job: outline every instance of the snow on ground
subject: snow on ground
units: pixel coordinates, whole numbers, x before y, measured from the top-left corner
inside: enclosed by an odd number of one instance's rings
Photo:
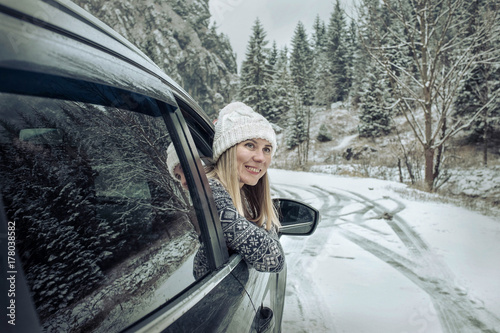
[[[500,166],[492,166],[494,167],[467,169],[454,169],[446,170],[446,173],[449,178],[448,182],[443,185],[445,186],[449,192],[455,195],[459,195],[463,194],[472,197],[486,197],[497,198],[497,201],[500,200]]]
[[[343,138],[341,142],[337,145],[332,148],[331,147],[332,151],[339,151],[343,150],[349,146],[354,139],[358,137],[358,134],[354,134]]]
[[[405,199],[399,194],[407,187],[401,183],[365,178],[350,178],[331,175],[271,169],[269,173],[275,194],[280,197],[296,198],[320,209],[322,220],[316,232],[308,237],[281,237],[288,261],[288,281],[282,331],[287,332],[465,332],[500,332],[500,221],[454,205]]]

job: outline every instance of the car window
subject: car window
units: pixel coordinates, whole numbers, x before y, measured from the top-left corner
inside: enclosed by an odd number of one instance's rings
[[[169,174],[167,166],[167,148],[171,140],[163,119],[157,111],[134,112],[121,108],[71,101],[0,93],[0,188],[8,220],[15,223],[17,249],[42,326],[46,331],[113,332],[119,331],[146,315],[177,295],[193,283],[193,259],[200,246],[195,230],[196,218],[188,192]],[[127,103],[114,103],[110,105],[127,105]]]

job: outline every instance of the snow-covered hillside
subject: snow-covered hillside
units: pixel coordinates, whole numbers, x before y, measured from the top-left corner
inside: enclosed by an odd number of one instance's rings
[[[309,164],[305,167],[306,171],[319,172],[343,176],[368,177],[399,182],[402,177],[405,184],[411,184],[408,172],[404,162],[399,170],[397,158],[401,159],[401,142],[405,145],[406,152],[412,165],[416,183],[414,187],[418,189],[423,179],[423,153],[410,128],[402,116],[394,117],[395,129],[390,135],[373,139],[358,137],[358,115],[356,110],[348,108],[340,103],[335,103],[330,108],[314,109],[310,132],[311,140],[309,152]],[[436,183],[438,193],[444,201],[466,204],[471,208],[500,217],[500,151],[490,150],[488,157],[488,167],[482,167],[482,147],[462,146],[455,138],[446,146],[445,161],[441,168],[441,174]],[[273,163],[273,167],[283,169],[298,169],[297,151],[286,150],[285,129],[279,135],[279,149]],[[332,141],[320,142],[317,138],[321,124],[327,125]]]

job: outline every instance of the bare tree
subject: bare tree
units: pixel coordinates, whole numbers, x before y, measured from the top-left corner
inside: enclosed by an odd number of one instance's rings
[[[490,95],[479,110],[466,117],[452,118],[453,103],[461,82],[470,72],[477,62],[498,62],[497,51],[487,39],[497,34],[491,32],[499,29],[496,7],[484,9],[480,25],[476,25],[474,33],[467,33],[468,22],[467,11],[471,3],[469,0],[383,0],[385,11],[391,19],[382,21],[385,25],[377,36],[378,43],[365,46],[371,57],[386,71],[393,82],[393,93],[396,100],[395,106],[405,117],[423,150],[425,159],[425,185],[427,190],[432,191],[442,161],[444,146],[448,139],[469,126],[493,101],[497,92]],[[411,60],[409,66],[404,67],[392,60],[391,56],[395,49],[406,49]]]

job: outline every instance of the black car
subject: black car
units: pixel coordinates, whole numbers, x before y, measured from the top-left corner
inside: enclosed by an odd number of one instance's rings
[[[0,224],[2,332],[257,332],[280,331],[286,280],[286,269],[280,274],[260,273],[246,264],[239,255],[228,252],[204,169],[205,165],[210,163],[214,130],[211,122],[193,99],[138,49],[107,26],[74,4],[61,0],[39,1],[2,1],[0,5]],[[320,218],[317,210],[295,201],[279,199],[283,226],[281,233],[285,235],[307,235],[314,231]],[[167,146],[173,142],[187,178],[188,192],[167,171]],[[206,248],[210,272],[198,279],[193,278],[194,259],[201,242]]]

